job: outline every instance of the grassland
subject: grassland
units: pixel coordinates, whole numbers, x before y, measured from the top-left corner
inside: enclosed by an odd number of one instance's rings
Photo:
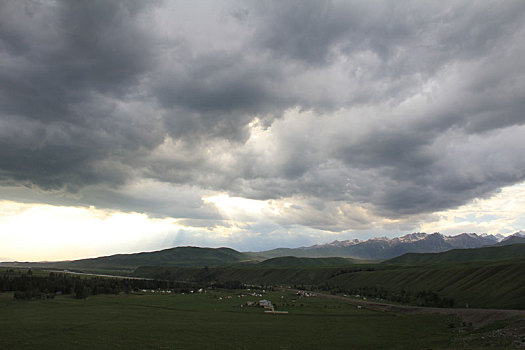
[[[399,313],[388,313],[357,308],[345,302],[318,297],[300,299],[291,292],[269,292],[260,297],[256,296],[238,297],[239,292],[229,291],[212,291],[201,294],[142,294],[91,296],[85,301],[63,296],[50,300],[40,300],[21,302],[14,301],[11,293],[0,294],[0,349],[162,349],[337,349],[348,348],[371,349],[397,349],[450,348],[459,330],[450,326],[459,324],[457,319],[442,315],[410,315]],[[271,300],[277,305],[277,309],[290,311],[287,315],[266,315],[260,307],[240,307],[248,301],[256,301],[263,298]]]
[[[239,288],[245,284],[271,287],[263,295],[247,296],[251,291],[208,289],[206,293],[167,294],[146,292],[114,295],[120,291],[137,291],[147,287],[133,287],[131,282],[156,285],[154,280],[94,279],[77,277],[69,295],[59,295],[43,301],[40,296],[55,296],[58,275],[48,278],[52,285],[42,284],[48,272],[36,269],[30,273],[25,269],[10,271],[3,269],[4,279],[14,289],[15,276],[29,283],[29,288],[46,292],[31,294],[32,300],[15,300],[12,292],[0,293],[0,350],[9,349],[210,349],[340,349],[344,348],[379,349],[464,348],[468,349],[525,347],[525,321],[523,312],[495,310],[472,310],[473,307],[501,309],[525,309],[525,262],[522,245],[455,251],[437,254],[409,255],[386,263],[364,264],[349,264],[349,260],[338,258],[315,259],[288,257],[271,259],[261,263],[248,263],[234,251],[185,248],[180,250],[168,250],[153,254],[122,256],[87,260],[89,268],[129,268],[147,260],[153,263],[163,262],[165,266],[140,266],[134,272],[134,276],[154,278],[160,286],[150,288],[172,288],[181,292],[195,287],[216,286]],[[247,301],[257,301],[264,298],[271,300],[278,310],[290,311],[285,315],[266,315],[261,308],[245,306]],[[320,290],[328,295],[300,299],[291,289],[279,291],[279,285]],[[421,305],[430,298],[434,305],[446,308],[433,309],[384,304],[384,300]],[[169,262],[187,258],[187,265],[210,263],[209,266],[172,266]],[[88,292],[79,299],[73,298],[79,285]],[[446,306],[464,307],[467,303],[471,308],[447,310]],[[350,298],[342,294],[361,295],[360,300]],[[230,266],[220,266],[220,261],[229,262]],[[217,251],[226,256],[217,260]],[[28,285],[19,283],[18,287],[27,289]],[[102,290],[93,281],[102,283]]]

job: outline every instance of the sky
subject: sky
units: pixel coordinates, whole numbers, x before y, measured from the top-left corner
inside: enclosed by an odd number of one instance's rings
[[[190,245],[257,251],[279,247],[298,247],[339,240],[380,236],[394,237],[413,232],[439,232],[450,235],[466,232],[511,234],[525,227],[525,1],[510,1],[117,1],[8,0],[0,2],[0,260],[62,260]]]

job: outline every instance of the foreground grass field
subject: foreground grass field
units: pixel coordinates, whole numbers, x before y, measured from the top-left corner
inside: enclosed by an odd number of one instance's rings
[[[347,348],[370,349],[386,348],[393,349],[450,348],[458,329],[450,327],[459,321],[443,315],[411,315],[359,309],[348,303],[319,297],[299,298],[292,293],[272,292],[259,296],[238,297],[240,292],[213,291],[200,294],[142,294],[91,296],[86,301],[64,296],[49,300],[25,301],[14,301],[11,293],[0,294],[0,349],[210,349],[340,349]],[[266,315],[261,307],[240,307],[248,301],[257,301],[264,298],[269,299],[277,305],[276,309],[290,311],[287,315]]]

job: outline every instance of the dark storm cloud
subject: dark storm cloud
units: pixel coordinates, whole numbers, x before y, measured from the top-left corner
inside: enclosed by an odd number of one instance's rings
[[[154,117],[140,112],[151,113],[146,106],[142,112],[140,102],[132,102],[136,82],[152,63],[151,46],[145,33],[135,22],[146,2],[50,2],[2,2],[0,41],[3,53],[2,68],[0,72],[1,118],[2,125],[0,158],[2,162],[1,176],[51,189],[66,187],[73,190],[86,184],[103,182],[122,183],[127,176],[125,166],[120,168],[121,158],[156,146],[163,139]],[[106,167],[105,162],[113,163]]]
[[[260,26],[256,30],[255,38],[259,45],[269,48],[278,58],[287,57],[311,64],[323,64],[327,59],[333,45],[343,38],[355,23],[356,16],[343,5],[343,11],[339,11],[332,2],[307,1],[303,2],[292,1],[294,2],[268,2],[260,4],[261,8],[257,9],[262,13]]]
[[[394,218],[452,208],[475,198],[488,197],[504,186],[525,180],[523,129],[525,104],[524,62],[525,6],[521,1],[489,2],[353,2],[344,1],[200,2],[196,3],[107,1],[68,2],[10,1],[0,4],[0,182],[74,193],[86,204],[206,220],[218,217],[216,212],[198,202],[189,213],[165,196],[136,196],[132,185],[146,179],[183,188],[184,198],[190,198],[188,187],[195,190],[195,198],[210,190],[256,199],[295,198],[302,209],[282,208],[284,224],[302,223],[311,227],[342,230],[345,225],[363,228],[374,219],[349,206],[360,205],[376,214]]]
[[[282,80],[283,73],[270,66],[262,66],[257,62],[247,62],[242,55],[217,53],[194,59],[187,57],[184,69],[176,70],[168,67],[166,71],[162,71],[155,83],[153,92],[162,107],[166,109],[165,124],[170,135],[176,138],[187,136],[195,138],[201,136],[225,138],[232,140],[244,141],[249,136],[245,128],[255,115],[274,112],[287,106],[286,97],[281,94],[278,85]]]
[[[130,84],[151,65],[151,46],[145,33],[135,24],[138,8],[133,2],[60,2],[53,6],[35,2],[20,3],[14,1],[2,3],[2,20],[1,45],[4,52],[4,62],[1,83],[4,113],[46,121],[63,120],[76,121],[82,118],[73,107],[89,98],[89,94],[95,92],[117,95],[125,93]]]

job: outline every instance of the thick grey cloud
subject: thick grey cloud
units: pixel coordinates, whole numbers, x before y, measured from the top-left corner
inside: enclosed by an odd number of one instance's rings
[[[4,185],[37,187],[76,195],[77,203],[198,220],[218,220],[221,216],[197,197],[216,191],[254,199],[296,199],[297,207],[281,208],[283,217],[271,219],[283,225],[299,224],[338,232],[350,227],[365,229],[382,218],[403,218],[455,207],[475,198],[489,197],[502,187],[525,181],[524,103],[525,5],[520,1],[489,2],[354,2],[350,1],[200,2],[91,1],[85,2],[6,1],[0,7],[0,180]],[[146,180],[180,190],[182,200],[176,202],[166,196],[147,196],[135,187]]]
[[[152,108],[141,103],[140,91],[135,91],[141,76],[153,65],[152,45],[146,33],[137,22],[147,2],[57,2],[2,2],[1,17],[0,45],[2,52],[2,67],[0,73],[1,118],[0,157],[2,161],[1,177],[34,184],[47,189],[67,188],[73,191],[84,185],[103,182],[122,183],[128,176],[123,160],[132,152],[134,157],[144,149],[152,149],[161,142],[164,134]]]

